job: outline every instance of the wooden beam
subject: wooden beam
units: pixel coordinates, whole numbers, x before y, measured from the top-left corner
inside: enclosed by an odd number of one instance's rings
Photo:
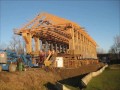
[[[26,51],[27,53],[31,53],[32,51],[32,37],[30,33],[22,33],[22,36],[25,41],[26,45]]]
[[[40,42],[38,37],[34,37],[35,45],[35,51],[39,51],[40,49]]]

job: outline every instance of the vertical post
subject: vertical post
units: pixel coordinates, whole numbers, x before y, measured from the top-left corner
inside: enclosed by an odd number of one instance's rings
[[[74,50],[75,48],[74,35],[74,28],[71,28],[70,31],[72,38],[73,39],[69,40],[69,48],[70,50]]]
[[[29,33],[23,32],[22,35],[23,39],[24,38],[26,45],[26,53],[31,53],[32,51],[32,38],[31,33]]]
[[[40,50],[42,50],[42,40],[38,40],[40,41]]]
[[[45,50],[45,40],[42,40],[42,50]]]
[[[86,38],[84,36],[84,40],[85,52],[85,59],[86,57]]]
[[[57,43],[55,43],[55,50],[57,53]]]
[[[50,42],[50,50],[53,50],[53,43]]]
[[[84,42],[83,33],[82,36],[82,59],[84,56]]]
[[[31,33],[29,33],[28,36],[29,44],[27,44],[28,46],[28,51],[29,53],[32,52],[32,40]]]
[[[72,28],[72,47],[74,51],[75,47],[75,41],[74,38],[75,40],[74,33],[74,28]]]
[[[62,52],[64,52],[64,45],[62,45]]]
[[[61,45],[59,43],[59,51],[61,54]]]
[[[49,51],[48,50],[48,43],[49,42],[45,41],[45,52]]]
[[[88,45],[89,51],[88,49],[89,54],[88,52],[89,59],[90,57],[90,41],[88,41]]]
[[[82,45],[81,40],[81,33],[79,33],[79,47],[80,55],[82,51],[81,50],[81,43]]]
[[[86,41],[86,49],[87,59],[88,57],[88,38]]]
[[[35,50],[38,52],[40,49],[40,42],[38,37],[34,37],[35,45]]]
[[[78,34],[78,44],[79,50],[79,54],[81,54],[81,36],[80,38],[81,35],[79,31]]]
[[[76,31],[76,45],[75,50],[77,51],[76,54],[79,54],[79,48],[78,37],[78,31]]]
[[[83,35],[81,33],[81,52],[83,58]]]
[[[74,37],[75,47],[75,54],[79,54],[79,49],[78,36],[78,31],[76,29],[74,33],[75,35],[74,34],[75,39]]]
[[[50,50],[50,41],[48,41],[48,50]]]
[[[91,59],[91,51],[90,53],[91,49],[90,42],[89,40],[89,56]]]

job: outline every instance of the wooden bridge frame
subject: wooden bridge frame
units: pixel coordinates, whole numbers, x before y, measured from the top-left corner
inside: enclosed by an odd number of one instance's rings
[[[46,13],[42,13],[38,15],[36,17],[28,23],[23,27],[19,29],[16,29],[15,34],[22,35],[22,36],[26,43],[26,52],[30,54],[38,54],[38,53],[40,50],[40,39],[42,42],[42,49],[46,50],[47,46],[50,50],[54,49],[57,52],[63,52],[71,54],[79,55],[83,58],[97,58],[96,49],[97,44],[96,43],[89,35],[84,29],[77,24],[68,20],[55,16],[51,14]],[[35,49],[33,52],[32,47],[32,39],[34,39],[35,45]]]

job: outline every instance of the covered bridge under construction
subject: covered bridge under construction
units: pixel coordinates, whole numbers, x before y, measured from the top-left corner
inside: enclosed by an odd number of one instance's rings
[[[46,52],[49,50],[55,50],[55,51],[57,54],[57,56],[63,55],[63,57],[64,57],[68,56],[72,58],[69,58],[70,60],[77,59],[76,61],[84,59],[84,61],[90,59],[88,63],[93,60],[97,59],[96,47],[97,45],[96,43],[88,34],[82,27],[75,23],[70,21],[63,18],[58,17],[51,14],[46,13],[42,13],[38,15],[32,20],[23,27],[15,31],[15,34],[21,35],[25,41],[26,45],[26,52],[29,54],[35,55],[39,55],[40,50],[44,50]],[[32,47],[32,39],[34,39],[35,45],[35,49],[33,52]],[[97,62],[98,60],[94,61]],[[42,48],[39,47],[41,46]]]

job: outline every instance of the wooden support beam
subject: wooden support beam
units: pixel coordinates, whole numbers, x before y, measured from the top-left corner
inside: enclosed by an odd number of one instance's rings
[[[48,45],[49,47],[48,42],[46,39],[45,44],[45,51],[47,52],[49,48]]]
[[[40,42],[38,37],[34,37],[35,45],[35,51],[39,52],[38,51],[40,50]]]
[[[73,38],[69,40],[69,49],[71,50],[75,50],[75,44],[74,39],[75,41],[74,34],[74,28],[71,28],[70,31],[72,37]]]
[[[55,43],[55,50],[57,53],[58,50],[57,43]]]
[[[19,29],[19,31],[18,35],[22,35],[26,43],[26,49],[27,53],[31,53],[32,51],[32,38],[34,38],[35,44],[35,51],[39,51],[40,46],[39,37],[42,40],[50,41],[53,42],[51,43],[56,42],[62,45],[64,44],[69,45],[69,50],[74,54],[81,54],[82,56],[87,58],[88,57],[95,58],[97,57],[96,52],[96,48],[97,44],[96,43],[89,35],[85,30],[78,25],[77,24],[65,19],[61,18],[58,17],[51,14],[44,13],[44,14],[39,15],[30,22],[23,27],[24,28]],[[61,53],[61,50],[64,51],[63,48],[62,50],[60,45],[59,50]],[[54,45],[56,52],[57,50],[57,44],[56,46]],[[45,45],[44,49],[46,49],[46,42]],[[51,50],[53,49],[53,45],[52,44]],[[45,17],[44,19],[42,18]],[[47,24],[48,23],[50,24]]]
[[[26,43],[26,53],[31,53],[32,51],[32,37],[30,33],[22,33],[22,36]]]
[[[29,41],[27,37],[27,33],[22,33],[22,36],[26,43],[27,44],[29,44]]]

